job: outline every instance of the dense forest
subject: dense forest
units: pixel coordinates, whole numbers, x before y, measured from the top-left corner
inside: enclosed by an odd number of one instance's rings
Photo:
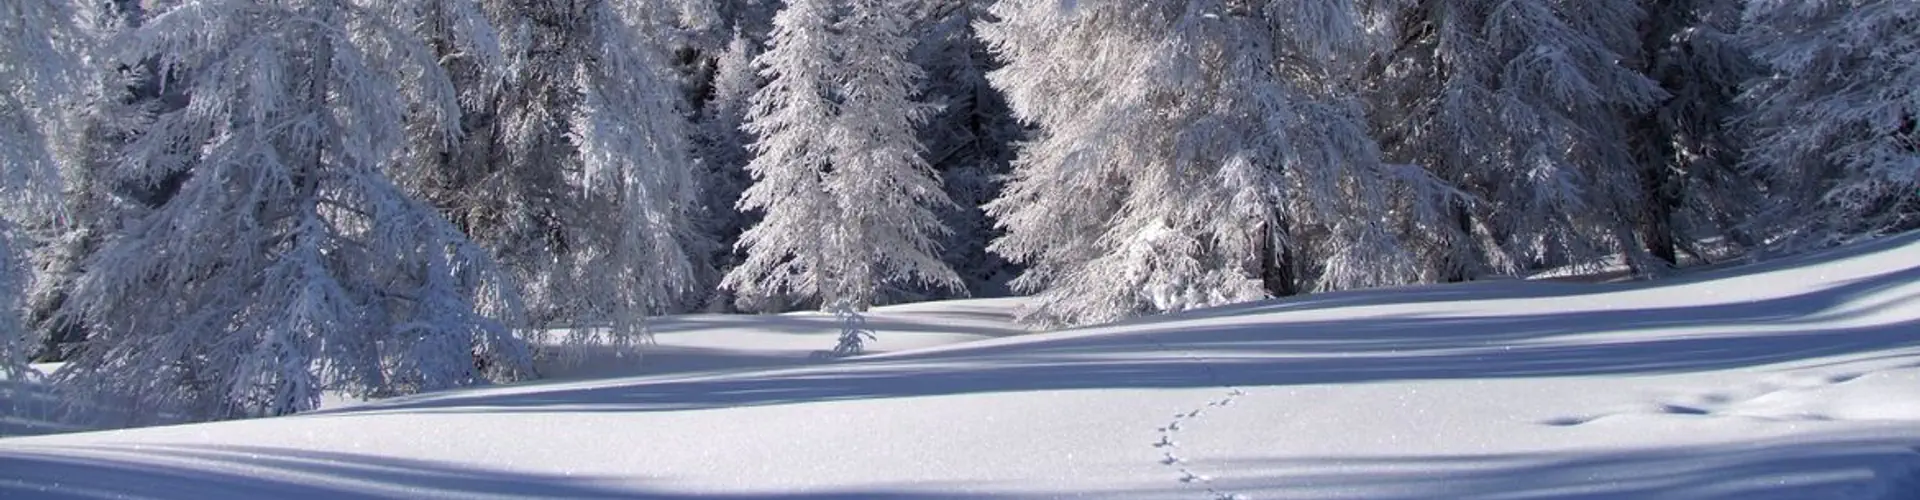
[[[52,381],[78,398],[131,409],[130,422],[226,419],[310,411],[324,392],[377,397],[534,377],[543,332],[563,332],[567,342],[643,344],[649,316],[687,312],[861,311],[875,305],[968,296],[1032,295],[1021,320],[1037,327],[1080,325],[1272,297],[1400,284],[1466,281],[1621,262],[1640,278],[1690,265],[1797,252],[1920,227],[1920,1],[1890,0],[11,0],[0,2],[0,169],[0,371],[17,377],[31,360],[66,360]]]

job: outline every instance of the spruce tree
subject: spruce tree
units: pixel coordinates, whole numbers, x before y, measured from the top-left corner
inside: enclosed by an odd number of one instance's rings
[[[1566,264],[1594,264],[1619,251],[1634,251],[1630,222],[1643,199],[1628,136],[1627,117],[1645,111],[1666,96],[1656,83],[1626,65],[1639,51],[1638,29],[1643,12],[1633,0],[1610,0],[1587,2],[1519,0],[1419,0],[1373,4],[1372,18],[1389,20],[1376,32],[1386,37],[1367,71],[1369,113],[1388,162],[1419,166],[1467,196],[1450,197],[1447,223],[1426,226],[1420,231],[1423,267],[1438,270],[1442,279],[1459,280]]]
[[[1803,1],[1755,0],[1747,3],[1741,37],[1756,46],[1755,56],[1764,66],[1764,76],[1754,81],[1741,97],[1752,112],[1741,121],[1752,140],[1746,166],[1765,179],[1770,202],[1762,222],[1774,230],[1772,244],[1790,249],[1818,246],[1920,227],[1920,28],[1920,3],[1900,0],[1825,0]]]
[[[183,141],[193,149],[192,169],[171,198],[109,237],[76,283],[66,309],[91,327],[86,345],[57,376],[76,399],[126,409],[129,423],[274,415],[313,409],[325,390],[368,396],[432,390],[530,375],[529,345],[513,330],[517,310],[510,284],[493,268],[491,259],[430,207],[407,196],[391,179],[412,149],[409,110],[444,119],[457,116],[445,77],[428,47],[391,24],[409,4],[336,0],[224,0],[181,4],[160,12],[128,37],[118,61],[159,60],[159,74],[181,74],[189,85],[193,104],[160,115],[124,152],[121,169],[161,180],[184,165],[167,160]],[[424,122],[450,134],[450,121]]]
[[[822,0],[796,0],[777,15],[769,49],[756,59],[769,83],[754,95],[747,127],[757,138],[749,168],[755,180],[742,199],[741,208],[759,211],[763,218],[740,237],[746,259],[728,275],[723,285],[750,296],[787,296],[833,310],[858,311],[890,299],[890,291],[902,287],[960,287],[960,279],[937,255],[936,236],[945,231],[934,210],[949,202],[921,155],[914,129],[932,109],[912,98],[923,73],[907,59],[911,44],[902,10],[882,0],[858,0],[842,6]],[[859,335],[848,335],[842,342],[858,344]]]
[[[513,275],[535,326],[569,328],[571,341],[587,342],[611,325],[612,340],[628,345],[644,340],[646,316],[687,309],[705,296],[697,291],[704,265],[694,257],[709,245],[694,225],[699,199],[686,105],[667,53],[679,37],[681,15],[701,15],[706,3],[695,0],[599,0],[561,3],[484,0],[477,6],[441,0],[426,8],[420,23],[459,95],[459,135],[416,158],[402,183],[441,210],[467,235],[489,250]],[[494,30],[513,34],[488,44]]]
[[[1004,193],[987,207],[1005,233],[991,249],[1027,267],[1014,286],[1037,295],[1023,319],[1042,324],[1074,324],[1115,320],[1141,314],[1197,308],[1319,289],[1338,289],[1404,282],[1416,278],[1400,236],[1388,223],[1402,191],[1423,191],[1431,183],[1382,163],[1349,82],[1364,28],[1347,1],[1241,3],[1167,0],[1143,4],[997,3],[980,32],[1007,64],[989,75],[1023,121],[1037,124],[1033,139],[1022,146]]]

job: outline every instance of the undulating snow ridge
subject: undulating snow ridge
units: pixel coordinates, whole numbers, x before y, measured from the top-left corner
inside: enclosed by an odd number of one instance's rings
[[[1920,383],[1920,363],[1871,372],[1849,371],[1833,373],[1811,372],[1788,372],[1730,388],[1702,391],[1662,398],[1594,415],[1560,417],[1544,420],[1543,424],[1559,426],[1578,426],[1609,418],[1642,415],[1670,415],[1777,422],[1818,422],[1848,420],[1920,421],[1920,399],[1879,399],[1888,394],[1899,394],[1902,388]]]
[[[690,317],[658,337],[664,348],[685,342],[737,350],[675,365],[671,349],[653,359],[674,373],[607,370],[558,381],[417,395],[283,418],[0,439],[0,499],[660,498],[787,499],[863,498],[1334,499],[1912,499],[1920,489],[1920,233],[1810,255],[1653,281],[1595,284],[1515,280],[1324,294],[1187,312],[1089,328],[1024,335],[961,335],[1011,312],[1013,302],[952,302],[876,311],[881,348],[919,335],[916,347],[824,363],[804,360],[805,351],[831,344],[835,330],[816,316]]]

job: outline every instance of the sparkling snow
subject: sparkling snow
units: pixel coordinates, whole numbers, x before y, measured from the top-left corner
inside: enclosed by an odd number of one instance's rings
[[[818,498],[1531,499],[1554,498],[1916,498],[1920,487],[1920,234],[1820,254],[1647,282],[1600,284],[1516,280],[1317,295],[1150,318],[1115,325],[1022,336],[1006,319],[1017,298],[918,304],[877,311],[878,354],[829,363],[808,358],[837,334],[830,316],[682,316],[657,323],[660,347],[642,365],[605,359],[556,380],[355,404],[287,418],[0,439],[0,498]]]

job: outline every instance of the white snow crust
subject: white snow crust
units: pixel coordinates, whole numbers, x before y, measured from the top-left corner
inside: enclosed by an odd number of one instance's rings
[[[873,313],[877,354],[833,361],[808,358],[810,351],[829,347],[838,329],[829,315],[684,316],[656,322],[658,346],[638,365],[629,358],[601,359],[547,381],[344,405],[294,417],[0,439],[0,499],[661,498],[1543,499],[1556,498],[1896,499],[1920,496],[1920,235],[1907,235],[1800,257],[1647,281],[1603,284],[1515,280],[1326,294],[1238,305],[1059,332],[1023,334],[1006,320],[1019,299],[969,300],[883,308]]]

